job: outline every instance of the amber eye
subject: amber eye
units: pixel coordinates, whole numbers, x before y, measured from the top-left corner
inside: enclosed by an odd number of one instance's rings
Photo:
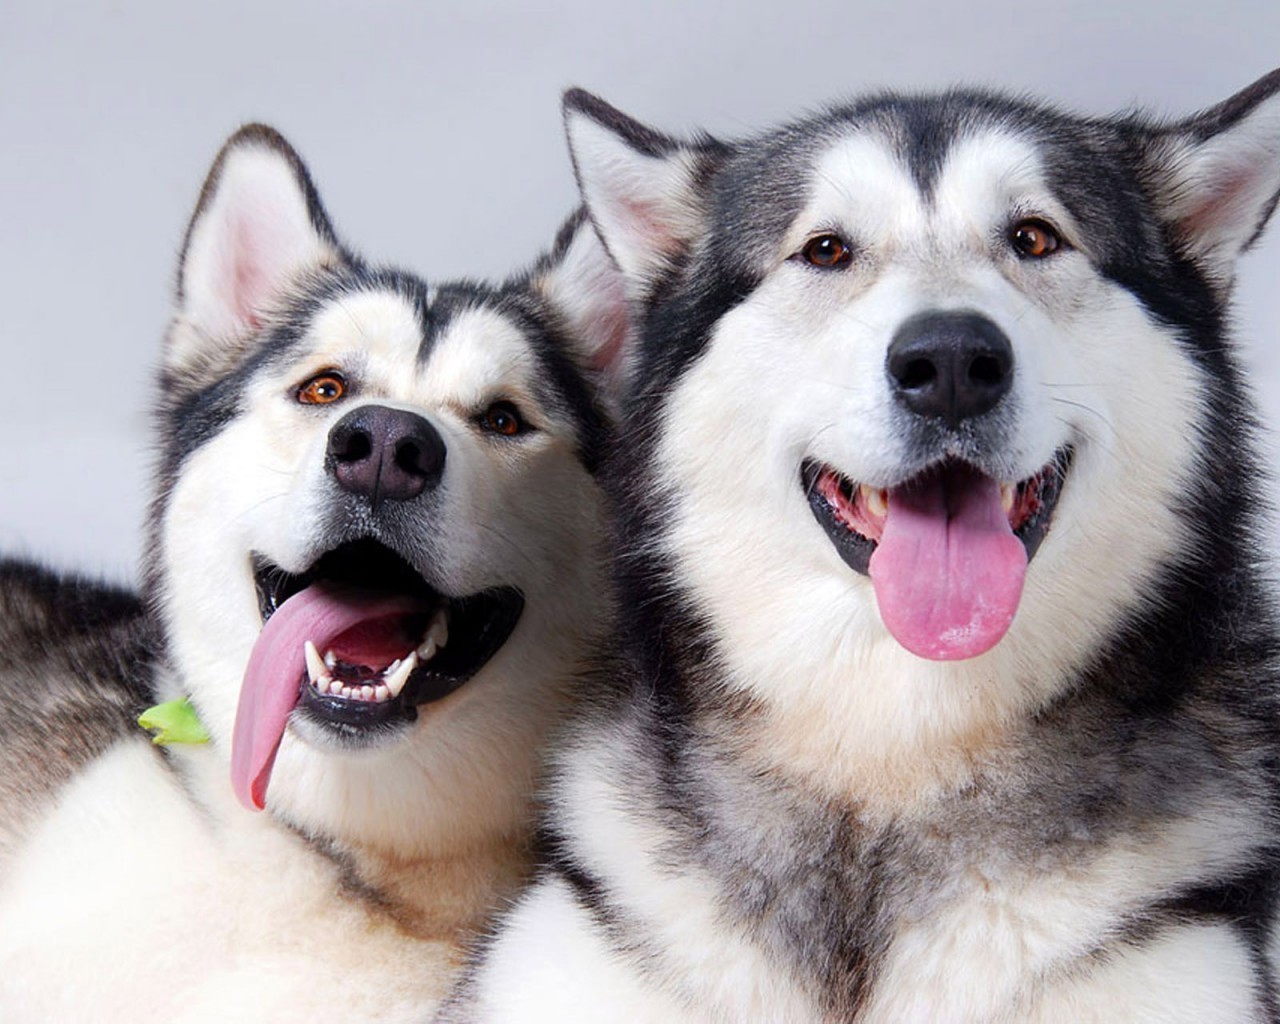
[[[808,264],[823,268],[832,268],[849,262],[852,256],[850,248],[841,238],[833,234],[824,234],[809,240],[801,250],[801,254]]]
[[[480,427],[485,431],[509,437],[516,435],[526,429],[525,425],[517,409],[510,401],[498,401],[489,406],[479,418]]]
[[[1043,258],[1059,250],[1062,245],[1062,241],[1056,230],[1043,220],[1035,219],[1026,219],[1015,224],[1011,230],[1010,236],[1012,243],[1019,253],[1029,258]]]
[[[335,371],[325,371],[303,384],[297,391],[298,403],[319,405],[332,403],[343,397],[347,388],[345,379]]]

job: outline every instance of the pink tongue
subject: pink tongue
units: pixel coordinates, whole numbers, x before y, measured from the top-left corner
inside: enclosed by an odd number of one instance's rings
[[[994,647],[1007,632],[1018,607],[1027,564],[1026,548],[1014,535],[1001,505],[998,483],[967,467],[949,466],[889,492],[889,508],[882,535],[870,560],[869,568],[882,620],[900,644],[915,655],[936,660],[956,660],[974,657]]]
[[[250,655],[240,693],[232,744],[232,784],[241,804],[252,810],[262,810],[274,760],[289,716],[297,702],[306,672],[304,642],[310,639],[322,654],[338,637],[358,624],[423,611],[423,603],[405,595],[383,595],[314,584],[285,601],[265,624]]]

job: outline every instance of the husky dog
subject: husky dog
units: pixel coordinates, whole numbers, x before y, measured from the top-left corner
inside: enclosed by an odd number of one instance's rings
[[[623,326],[623,284],[583,217],[570,220],[551,255],[506,286],[428,285],[406,273],[369,266],[338,242],[300,158],[271,128],[247,126],[226,143],[203,189],[182,254],[176,314],[163,352],[158,413],[159,470],[144,577],[145,614],[127,595],[78,587],[17,566],[3,573],[6,661],[0,694],[0,852],[0,1018],[15,1021],[413,1020],[442,993],[465,940],[527,874],[530,796],[542,739],[570,704],[586,646],[608,629],[612,609],[595,471],[608,426],[607,364]],[[156,747],[130,719],[144,706],[189,697],[188,742]]]
[[[1280,194],[1280,72],[1182,123],[1082,118],[981,91],[865,98],[741,142],[680,141],[646,128],[582,91],[566,94],[567,131],[584,200],[637,308],[619,455],[605,475],[619,525],[623,696],[560,752],[546,843],[551,865],[513,908],[443,1014],[450,1021],[1236,1022],[1278,1019],[1269,960],[1277,876],[1280,695],[1276,613],[1261,575],[1252,407],[1225,329],[1235,258],[1257,239]]]

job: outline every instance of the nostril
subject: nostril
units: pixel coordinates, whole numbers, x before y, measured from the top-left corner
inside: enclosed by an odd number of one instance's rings
[[[934,363],[927,359],[914,359],[909,361],[899,374],[899,382],[904,389],[913,390],[925,387],[933,383],[937,377],[937,369]]]
[[[1007,375],[1004,363],[996,357],[991,355],[982,355],[974,358],[970,363],[968,369],[969,380],[976,384],[987,386],[996,386],[1001,384]]]
[[[331,450],[334,458],[341,462],[358,462],[368,458],[372,452],[372,440],[369,434],[362,430],[353,430],[344,437],[336,438]]]
[[[422,449],[415,440],[404,440],[397,445],[394,458],[395,464],[402,470],[413,475],[424,475],[422,464]]]

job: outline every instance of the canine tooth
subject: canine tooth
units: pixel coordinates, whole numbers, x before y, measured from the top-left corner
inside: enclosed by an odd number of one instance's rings
[[[384,677],[383,682],[387,689],[390,698],[398,697],[409,677],[417,666],[418,660],[416,652],[411,652],[403,661],[395,672]]]
[[[437,643],[432,637],[428,636],[418,647],[415,654],[421,661],[428,661],[433,657],[437,650]]]
[[[383,684],[379,684],[374,690],[374,698],[376,702],[384,702],[388,700],[390,696],[390,692],[387,686]]]
[[[325,665],[332,669],[336,667],[337,659],[335,652],[331,649],[324,655],[324,661]]]
[[[863,483],[859,488],[864,505],[870,514],[878,518],[887,517],[888,509],[888,500],[887,491],[880,489],[874,489]]]
[[[437,648],[442,648],[446,645],[448,638],[448,620],[446,610],[442,608],[436,610],[426,633],[426,638],[433,640]]]
[[[306,665],[311,682],[318,684],[319,680],[329,677],[325,664],[313,643],[309,639],[304,642],[304,650]]]
[[[1016,485],[1012,483],[1008,483],[1002,482],[1000,486],[1000,498],[1003,511],[1007,514],[1012,510],[1016,494]]]

